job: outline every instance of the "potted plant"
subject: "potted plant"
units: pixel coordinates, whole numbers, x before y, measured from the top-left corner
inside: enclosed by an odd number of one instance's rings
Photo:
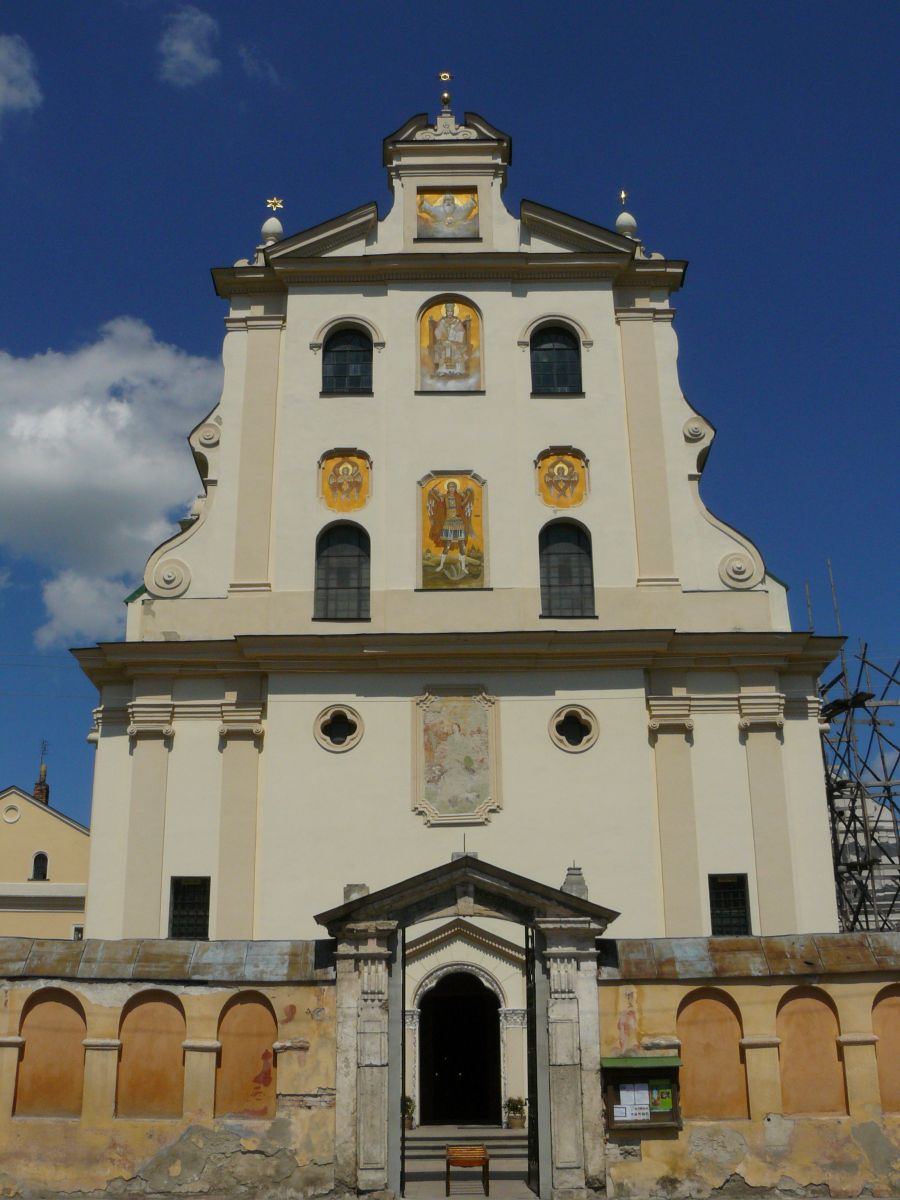
[[[404,1123],[404,1127],[408,1130],[413,1129],[414,1125],[415,1105],[415,1101],[413,1097],[403,1094],[401,1102],[401,1107]]]
[[[514,1129],[523,1129],[525,1125],[525,1116],[527,1101],[521,1097],[508,1097],[504,1102],[503,1106],[506,1116],[506,1120],[507,1128]]]

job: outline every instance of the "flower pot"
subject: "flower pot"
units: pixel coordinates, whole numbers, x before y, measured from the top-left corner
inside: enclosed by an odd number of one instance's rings
[[[524,1115],[509,1115],[507,1119],[507,1127],[511,1129],[524,1129],[525,1125],[525,1119]]]
[[[404,1128],[407,1130],[412,1130],[414,1127],[414,1120],[412,1116],[404,1116]]]

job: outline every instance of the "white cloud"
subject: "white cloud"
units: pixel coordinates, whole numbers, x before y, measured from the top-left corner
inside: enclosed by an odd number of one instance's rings
[[[201,487],[184,438],[217,400],[221,385],[220,362],[192,355],[157,340],[146,323],[122,316],[103,326],[96,341],[68,353],[52,351],[24,359],[0,352],[0,473],[5,498],[0,508],[0,544],[10,555],[24,558],[53,573],[43,590],[50,621],[37,634],[41,646],[70,639],[115,636],[122,611],[120,601],[137,583],[150,550],[175,531],[169,513],[183,509]],[[72,599],[69,613],[65,612],[67,594]]]
[[[37,79],[36,62],[25,40],[19,35],[0,35],[0,119],[9,112],[33,110],[41,105],[43,98]]]
[[[219,31],[218,22],[210,15],[192,5],[186,5],[170,17],[159,43],[160,63],[160,79],[177,87],[189,87],[202,82],[221,70],[221,63],[215,55],[213,47]]]
[[[273,64],[262,56],[256,48],[251,46],[239,46],[238,51],[242,67],[248,78],[268,83],[276,87],[283,87],[283,80]]]
[[[35,633],[34,642],[39,648],[110,639],[120,636],[124,628],[125,609],[123,601],[126,593],[120,580],[83,575],[71,570],[65,570],[42,585],[42,596],[48,619]]]

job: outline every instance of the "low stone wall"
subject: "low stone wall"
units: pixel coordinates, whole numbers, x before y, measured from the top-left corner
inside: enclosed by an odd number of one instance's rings
[[[334,1182],[335,1012],[334,968],[331,942],[257,942],[89,941],[81,943],[1,939],[0,977],[5,977],[0,1023],[0,1189],[5,1195],[42,1196],[55,1192],[113,1195],[202,1194],[304,1196],[331,1192]],[[175,1034],[181,1044],[183,1075],[178,1113],[153,1116],[171,1094],[171,1071],[155,1060]],[[75,1114],[59,1114],[72,1083],[66,1057],[72,1044],[83,1051],[83,1076]],[[131,1115],[119,1115],[130,1039],[132,1052]],[[217,1114],[223,1091],[245,1111]],[[263,1020],[254,1035],[253,1015]],[[40,1062],[42,1041],[49,1054]]]
[[[754,1189],[846,1197],[900,1194],[900,934],[856,934],[803,937],[634,940],[617,943],[618,966],[600,969],[602,1055],[650,1063],[658,1057],[679,1055],[683,1128],[607,1132],[607,1193],[614,1197],[749,1195]]]

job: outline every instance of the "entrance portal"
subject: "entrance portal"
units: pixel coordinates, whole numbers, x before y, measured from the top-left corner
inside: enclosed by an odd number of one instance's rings
[[[447,975],[424,996],[420,1005],[420,1119],[422,1124],[501,1124],[501,1084],[499,1002],[495,994],[469,972],[459,971]]]

